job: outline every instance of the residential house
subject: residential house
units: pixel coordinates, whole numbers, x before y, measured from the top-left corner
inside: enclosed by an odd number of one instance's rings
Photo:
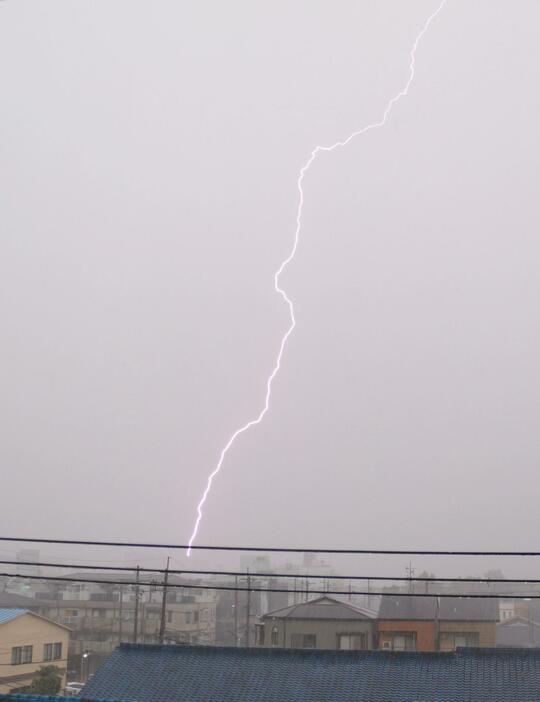
[[[524,617],[517,616],[513,618],[504,620],[497,625],[497,646],[502,647],[529,648],[540,648],[540,623]]]
[[[383,651],[342,651],[257,648],[229,648],[122,644],[107,660],[87,684],[82,695],[83,699],[140,700],[147,702],[303,702],[401,702],[413,700],[456,702],[503,702],[540,699],[540,650],[464,649],[458,652],[436,653],[395,653]]]
[[[460,647],[495,647],[497,640],[497,624],[499,616],[499,605],[497,599],[483,598],[443,597],[409,597],[401,595],[386,595],[382,598],[378,621],[379,648],[395,651],[454,651]]]
[[[380,649],[403,651],[452,651],[459,647],[496,647],[496,630],[499,614],[498,599],[482,598],[439,597],[411,597],[400,595],[387,595],[382,598],[378,619],[378,643]]]
[[[307,602],[296,604],[264,614],[257,628],[257,645],[267,647],[332,649],[337,650],[363,650],[373,648],[376,613],[329,596],[322,596]]]
[[[503,621],[514,618],[518,616],[526,616],[526,608],[517,609],[519,605],[527,604],[513,598],[501,598],[499,601],[499,617],[500,621]]]
[[[34,675],[42,665],[55,665],[61,670],[65,684],[69,633],[69,629],[26,609],[14,608],[0,608],[0,692],[11,692],[24,689],[31,684]]]
[[[75,656],[85,651],[103,654],[109,654],[121,640],[130,640],[134,638],[136,600],[139,600],[137,623],[137,640],[143,643],[155,643],[159,635],[163,589],[160,584],[142,585],[138,588],[130,584],[111,585],[105,581],[111,578],[111,574],[89,573],[77,573],[72,576],[96,580],[103,579],[104,583],[64,583],[36,593],[40,600],[40,611],[52,619],[70,627],[73,631],[70,649]],[[180,589],[174,586],[182,581],[171,575],[167,595],[165,640],[175,643],[211,644],[215,642],[216,594],[212,591],[186,587]],[[134,575],[114,574],[114,580],[132,583]]]
[[[436,650],[445,651],[452,651],[459,647],[495,647],[497,643],[497,625],[499,618],[499,607],[498,600],[494,598],[460,598],[447,597],[439,599],[438,613]]]
[[[400,595],[384,595],[381,600],[377,622],[378,634],[378,645],[380,649],[398,651],[421,651],[426,652],[435,651],[436,633],[435,621],[437,617],[438,602],[436,597],[411,597]]]

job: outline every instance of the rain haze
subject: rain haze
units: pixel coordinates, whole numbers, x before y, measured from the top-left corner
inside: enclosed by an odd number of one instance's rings
[[[381,117],[388,101],[407,81],[411,44],[438,1],[232,2],[12,0],[0,3],[0,172],[1,464],[10,488],[2,506],[1,531],[22,536],[188,542],[205,483],[230,435],[262,410],[266,382],[289,322],[287,307],[273,289],[273,274],[292,248],[298,199],[297,174],[316,144],[331,144]],[[538,528],[539,278],[539,3],[449,0],[418,46],[415,78],[408,95],[395,106],[386,126],[355,139],[345,148],[320,155],[304,179],[305,204],[298,252],[280,280],[295,306],[297,325],[289,340],[265,421],[240,437],[227,456],[206,503],[197,543],[311,547],[533,549]]]

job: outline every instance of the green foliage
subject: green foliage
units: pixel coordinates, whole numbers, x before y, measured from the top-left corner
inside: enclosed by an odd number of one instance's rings
[[[62,675],[58,667],[51,665],[46,666],[41,666],[34,676],[29,692],[36,694],[47,695],[55,695],[61,690]]]

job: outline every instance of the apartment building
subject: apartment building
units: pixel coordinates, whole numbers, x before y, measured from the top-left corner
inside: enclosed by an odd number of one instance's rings
[[[70,627],[72,631],[70,653],[76,656],[89,651],[95,654],[106,654],[112,651],[120,641],[132,641],[136,638],[139,643],[157,643],[161,619],[163,589],[160,584],[135,586],[131,585],[112,585],[105,583],[71,583],[36,593],[41,605],[40,611],[52,619]],[[216,596],[213,591],[170,587],[167,593],[165,620],[165,640],[174,643],[210,644],[215,642],[216,613]],[[133,576],[115,576],[115,580],[133,581]],[[177,581],[172,577],[169,582],[173,587]],[[75,577],[84,578],[79,572]],[[111,579],[110,574],[102,579]],[[135,632],[135,618],[138,625]],[[96,573],[91,576],[96,579]]]

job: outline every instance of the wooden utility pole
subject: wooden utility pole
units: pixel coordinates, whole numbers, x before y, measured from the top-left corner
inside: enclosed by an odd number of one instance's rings
[[[167,600],[169,567],[170,561],[170,557],[167,557],[167,564],[164,576],[163,591],[162,599],[161,618],[159,634],[159,643],[163,645],[164,641],[166,624],[166,604]]]
[[[235,580],[234,603],[234,639],[235,643],[233,644],[237,647],[239,645],[238,638],[238,576],[235,576]]]
[[[250,648],[250,620],[251,598],[251,589],[250,591],[251,580],[248,568],[247,575],[247,594],[246,609],[246,648]]]
[[[135,605],[134,622],[133,639],[133,643],[137,643],[138,637],[138,628],[139,608],[139,604],[140,590],[139,586],[140,570],[138,565],[136,571],[136,576],[135,597]]]

